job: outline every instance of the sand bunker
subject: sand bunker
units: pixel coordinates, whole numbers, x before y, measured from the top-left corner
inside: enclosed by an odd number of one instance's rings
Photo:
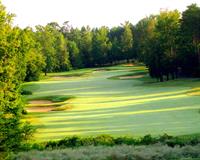
[[[57,81],[62,80],[69,80],[73,79],[77,78],[75,79],[80,78],[86,75],[74,75],[72,76],[52,76],[50,80],[57,80],[55,81],[59,80]]]
[[[27,112],[47,112],[51,111],[56,107],[50,106],[47,106],[43,107],[29,107],[27,108]]]
[[[200,88],[194,88],[189,91],[188,92],[187,94],[191,96],[200,96]]]
[[[56,107],[52,106],[50,106],[48,105],[53,104],[53,102],[48,100],[31,100],[33,101],[29,101],[30,106],[31,105],[35,105],[33,106],[31,106],[27,108],[27,112],[47,112],[51,111]],[[45,104],[46,105],[47,103],[48,106],[41,106],[39,105],[44,105]]]
[[[119,77],[119,79],[135,79],[144,77],[144,75],[137,75],[135,76],[127,76]]]
[[[108,71],[108,70],[101,68],[97,69],[96,68],[93,72],[93,73],[100,72]]]
[[[75,78],[75,75],[74,77],[72,76],[54,76],[50,78],[54,79],[52,80],[62,80],[71,78]]]
[[[134,64],[130,63],[129,64],[125,64],[121,66],[127,67],[136,66]]]

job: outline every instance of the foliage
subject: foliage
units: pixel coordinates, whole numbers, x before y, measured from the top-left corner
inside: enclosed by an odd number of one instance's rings
[[[80,51],[77,45],[74,41],[68,41],[67,45],[68,43],[69,54],[69,58],[73,68],[75,69],[80,68],[84,67],[83,66],[82,58],[81,57]]]
[[[33,128],[26,122],[22,122],[21,118],[22,118],[23,105],[20,94],[20,85],[25,77],[25,61],[24,59],[25,53],[23,49],[23,43],[20,39],[20,28],[12,28],[11,21],[13,16],[6,13],[4,6],[0,3],[0,47],[0,89],[0,132],[0,151],[6,151],[18,150],[21,145],[32,135]]]
[[[131,53],[133,45],[133,36],[132,31],[130,25],[130,23],[129,22],[125,22],[124,26],[123,27],[124,30],[121,36],[121,48],[122,52],[124,55],[124,59],[130,59],[131,57]]]
[[[94,61],[94,65],[97,66],[101,65],[106,64],[107,60],[107,58],[106,60],[108,54],[110,50],[112,45],[110,41],[109,42],[108,33],[109,31],[107,27],[102,27],[99,29],[94,30],[93,43],[93,53]]]
[[[179,59],[180,59],[179,64],[183,71],[183,73],[181,73],[185,76],[199,76],[200,74],[200,34],[199,30],[200,26],[200,7],[195,4],[191,4],[193,5],[188,6],[187,10],[182,13],[181,26],[181,36],[180,40],[179,55],[178,53]]]
[[[54,38],[52,31],[51,33],[52,27],[48,25],[44,27],[42,26],[38,26],[36,27],[37,31],[36,33],[37,41],[41,44],[42,48],[42,53],[45,58],[45,61],[46,65],[44,69],[45,75],[48,72],[52,72],[56,65],[56,58],[55,60],[56,54],[54,46],[55,38],[55,36]]]
[[[80,52],[82,59],[82,61],[84,65],[84,67],[92,67],[93,64],[92,63],[93,59],[92,54],[92,41],[93,35],[89,26],[85,27],[82,27],[80,33],[81,34],[80,37],[81,37],[80,44]]]
[[[150,135],[146,135],[142,137],[130,137],[132,136],[126,137],[128,136],[120,137],[113,137],[109,135],[101,135],[94,137],[81,137],[75,136],[67,137],[63,139],[56,141],[50,141],[40,144],[46,149],[51,148],[56,149],[60,148],[73,147],[87,146],[91,145],[98,146],[105,145],[105,146],[124,145],[122,144],[129,145],[150,145],[158,143],[162,143],[163,145],[167,145],[171,147],[179,146],[194,145],[198,145],[200,142],[200,138],[197,134],[197,136],[178,136],[176,137],[165,134],[164,135],[156,137],[154,137]]]
[[[169,79],[169,74],[171,74],[172,78],[173,79],[178,76],[178,70],[176,57],[177,57],[178,36],[180,25],[179,20],[180,22],[180,16],[179,12],[175,10],[176,11],[163,11],[155,18],[153,17],[144,21],[144,22],[147,21],[147,26],[143,26],[143,27],[150,28],[151,33],[147,32],[149,35],[147,35],[148,38],[143,42],[144,43],[144,52],[145,62],[149,69],[150,75],[157,78],[161,81],[163,81],[163,78],[164,74],[167,78],[168,81]]]
[[[199,40],[200,12],[200,8],[195,4],[191,4],[193,5],[188,6],[188,9],[182,13],[182,18],[178,10],[170,11],[161,11],[159,15],[153,16],[148,17],[140,21],[133,29],[136,36],[134,45],[134,49],[137,53],[139,59],[143,60],[149,69],[150,75],[162,81],[166,80],[173,79],[177,78],[181,76],[199,76]]]
[[[36,43],[36,38],[35,34],[32,30],[31,28],[27,28],[21,31],[21,42],[23,50],[25,53],[26,72],[25,81],[35,81],[40,79],[40,74],[41,76],[42,71],[45,67],[45,60],[41,52],[41,48],[39,43],[37,41]]]

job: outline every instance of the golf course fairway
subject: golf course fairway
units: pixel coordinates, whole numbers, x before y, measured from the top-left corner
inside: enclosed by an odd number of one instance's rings
[[[147,134],[155,135],[161,135],[165,133],[172,135],[183,135],[196,134],[200,133],[200,83],[199,79],[182,79],[172,80],[165,82],[158,82],[148,76],[146,68],[141,65],[121,65],[117,66],[97,69],[85,69],[61,73],[52,73],[46,78],[38,82],[30,82],[24,84],[24,90],[32,91],[32,95],[24,96],[27,101],[33,99],[35,100],[50,96],[66,96],[73,97],[64,101],[56,103],[63,109],[54,111],[48,110],[34,112],[34,110],[30,110],[25,117],[35,126],[37,127],[37,131],[35,137],[38,141],[55,140],[74,135],[83,136],[93,136],[103,134],[108,134],[114,136],[143,136]],[[51,104],[46,104],[46,107],[51,106]],[[27,109],[31,107],[30,103]],[[44,107],[44,104],[38,107]]]

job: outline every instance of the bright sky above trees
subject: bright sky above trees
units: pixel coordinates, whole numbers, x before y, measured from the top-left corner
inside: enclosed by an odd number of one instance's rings
[[[70,25],[78,27],[85,25],[89,25],[92,27],[98,27],[104,25],[109,26],[109,27],[118,25],[123,22],[127,20],[134,24],[138,22],[142,18],[153,13],[158,13],[162,9],[177,9],[181,11],[185,10],[187,6],[192,3],[196,3],[200,6],[200,0],[138,0],[2,0],[2,3],[7,7],[7,11],[16,14],[17,16],[15,19],[14,24],[21,26],[19,27],[34,26],[39,24],[44,25],[49,22],[55,21],[61,24],[65,21],[70,21]]]

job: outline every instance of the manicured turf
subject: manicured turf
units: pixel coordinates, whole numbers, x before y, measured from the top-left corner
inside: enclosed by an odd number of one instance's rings
[[[196,134],[200,133],[200,95],[199,93],[200,79],[182,79],[161,83],[157,83],[156,80],[151,79],[146,75],[142,78],[120,80],[116,77],[123,75],[138,75],[140,71],[142,75],[144,75],[145,67],[141,66],[131,66],[127,67],[123,66],[117,66],[104,69],[90,69],[73,71],[72,75],[77,72],[81,75],[85,75],[86,72],[88,76],[72,77],[54,81],[52,80],[43,80],[39,82],[33,82],[24,84],[25,89],[33,91],[33,95],[30,95],[25,98],[38,99],[41,97],[48,96],[66,95],[76,97],[67,102],[73,107],[68,110],[64,111],[41,113],[28,113],[27,118],[32,121],[35,126],[39,127],[36,136],[36,140],[43,141],[53,139],[59,139],[66,136],[75,135],[87,136],[103,134],[109,134],[115,136],[142,136],[147,134],[158,135],[165,133],[172,135],[179,135]],[[49,76],[65,75],[65,73],[59,74],[54,73]],[[70,71],[66,73],[70,76]]]

